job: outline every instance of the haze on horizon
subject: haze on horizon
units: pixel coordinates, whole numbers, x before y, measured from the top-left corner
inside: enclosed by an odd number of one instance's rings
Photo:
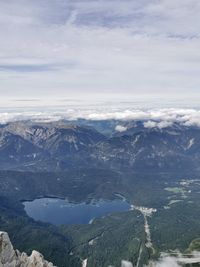
[[[138,1],[123,0],[58,0],[54,1],[42,0],[6,0],[0,0],[0,9],[1,13],[0,24],[0,105],[12,105],[17,99],[19,105],[28,105],[41,99],[65,99],[86,100],[103,99],[108,100],[113,99],[117,100],[154,99],[171,100],[195,102],[200,95],[200,78],[199,74],[200,64],[199,50],[200,44],[200,2],[196,0],[144,0]]]

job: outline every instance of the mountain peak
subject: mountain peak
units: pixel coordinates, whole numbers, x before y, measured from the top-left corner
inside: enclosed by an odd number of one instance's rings
[[[38,252],[34,250],[30,256],[28,256],[25,252],[21,253],[17,250],[14,250],[13,246],[11,242],[7,233],[5,232],[0,232],[0,266],[5,267],[51,267],[55,267],[53,264],[45,260],[43,256]]]

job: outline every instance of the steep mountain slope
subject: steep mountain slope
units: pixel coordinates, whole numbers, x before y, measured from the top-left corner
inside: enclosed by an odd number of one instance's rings
[[[43,149],[55,155],[62,155],[66,153],[73,153],[78,151],[83,150],[87,147],[95,144],[100,141],[105,140],[105,137],[94,129],[89,127],[83,126],[71,125],[55,123],[45,124],[35,124],[31,125],[24,123],[10,123],[6,128],[9,132],[16,133],[26,140]]]
[[[133,122],[123,123],[125,130],[120,133],[116,133],[115,136],[108,138],[91,127],[74,125],[63,122],[42,123],[24,122],[17,122],[6,125],[0,129],[0,167],[7,168],[14,168],[34,170],[62,170],[73,167],[91,166],[96,166],[116,168],[130,168],[137,171],[141,171],[145,168],[146,171],[162,171],[184,169],[199,169],[200,159],[200,129],[196,127],[187,127],[176,123],[164,128],[155,126],[150,128],[145,126],[144,122]]]
[[[29,122],[15,122],[4,126],[0,130],[0,166],[4,168],[20,167],[45,169],[54,168],[65,168],[80,163],[85,164],[85,159],[88,154],[89,148],[101,141],[106,140],[106,137],[90,127],[82,127],[74,125],[65,125],[57,123],[48,123],[50,124],[43,123],[33,124]],[[81,156],[84,152],[85,157]]]
[[[43,158],[46,154],[43,150],[36,146],[32,143],[19,135],[10,132],[5,129],[0,129],[0,166],[5,165],[9,167],[10,166],[15,165],[20,163],[24,163],[34,161],[32,160],[36,161]]]
[[[109,164],[115,168],[119,167],[130,167],[136,170],[145,170],[147,171],[152,170],[165,171],[183,169],[198,169],[200,161],[200,129],[196,127],[188,127],[177,124],[164,128],[153,127],[151,128],[146,128],[141,122],[133,123],[128,122],[130,127],[125,131],[116,134],[116,136],[97,144],[96,149],[93,156],[108,166]]]
[[[182,168],[182,164],[189,161],[189,157],[185,154],[180,142],[176,140],[176,138],[168,133],[156,131],[150,131],[148,132],[140,132],[130,136],[115,137],[105,142],[98,144],[96,148],[98,152],[96,154],[99,160],[106,162],[110,162],[116,166],[119,165],[126,167],[131,166],[138,170],[141,170],[145,168],[148,170],[149,168],[153,170],[158,169],[166,168],[173,169]]]

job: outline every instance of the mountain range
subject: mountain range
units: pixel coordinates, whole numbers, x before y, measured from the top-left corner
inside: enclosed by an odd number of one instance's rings
[[[105,134],[103,126],[106,122],[96,122],[97,128],[94,121],[92,127],[89,122],[79,123],[65,121],[46,123],[27,122],[11,122],[0,127],[0,169],[52,170],[64,170],[72,167],[91,166],[118,168],[126,168],[138,171],[142,170],[149,171],[167,171],[189,169],[198,170],[200,161],[200,129],[197,127],[187,127],[183,125],[175,123],[165,128],[152,127],[150,128],[145,127],[143,122],[121,122],[124,130],[120,132],[116,130],[116,122],[111,121],[106,123],[106,128],[110,122],[110,133]]]

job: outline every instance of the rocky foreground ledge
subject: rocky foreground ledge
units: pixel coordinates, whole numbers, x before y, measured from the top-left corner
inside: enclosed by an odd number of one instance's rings
[[[5,232],[0,232],[0,267],[56,267],[51,263],[46,261],[42,255],[38,252],[37,251],[33,251],[31,255],[29,256],[25,253],[20,253],[18,250],[14,250],[14,249],[7,233]]]

